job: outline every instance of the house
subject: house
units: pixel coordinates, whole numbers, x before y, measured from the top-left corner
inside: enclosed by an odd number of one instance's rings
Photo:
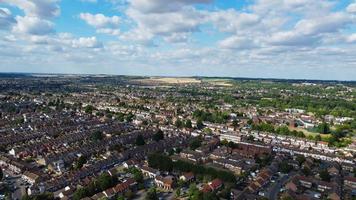
[[[118,174],[118,170],[115,166],[114,168],[112,168],[107,171],[109,175],[114,177],[115,176]]]
[[[147,166],[141,166],[140,168],[144,176],[151,177],[149,178],[154,178],[159,175],[160,175],[160,172],[158,170],[151,168]]]
[[[219,137],[220,141],[227,140],[228,142],[232,141],[230,142],[239,143],[241,140],[241,136],[237,134],[232,133],[234,132],[230,132],[228,133],[224,133],[219,135]]]
[[[164,189],[165,190],[171,190],[173,187],[174,181],[174,177],[172,176],[168,176],[164,177],[160,176],[158,176],[155,178],[155,182],[157,186]]]
[[[73,188],[66,186],[68,187],[66,187],[60,191],[60,192],[56,194],[56,193],[54,194],[56,198],[57,195],[60,199],[65,199],[67,197],[72,195],[75,191]]]
[[[329,191],[331,191],[334,187],[335,186],[331,183],[323,181],[319,181],[317,184],[317,189],[322,192]]]
[[[113,189],[115,188],[108,188],[110,189],[105,189],[107,190],[103,191],[103,193],[105,196],[106,197],[109,199],[112,199],[116,194],[115,190]]]
[[[313,183],[314,182],[310,179],[304,176],[299,176],[298,175],[297,180],[299,180],[300,185],[307,188],[311,188]]]
[[[344,186],[347,187],[351,188],[352,189],[356,189],[356,178],[354,177],[347,176],[349,177],[345,177],[344,180]]]
[[[34,173],[27,171],[26,171],[22,174],[21,178],[25,181],[33,185],[34,184],[38,182],[40,178],[40,176]]]
[[[338,163],[334,163],[334,164],[330,166],[327,170],[328,171],[330,175],[335,176],[339,175],[340,171],[339,165],[336,164]]]
[[[122,194],[128,190],[128,189],[133,188],[134,188],[137,183],[132,179],[130,178],[119,184],[118,184],[113,188],[116,194]]]
[[[294,192],[297,192],[298,188],[297,189],[298,184],[296,179],[293,179],[287,183],[285,187],[287,190],[290,190]]]
[[[134,167],[137,167],[139,163],[140,162],[135,159],[131,159],[126,161],[123,163],[123,166],[126,168]]]
[[[96,200],[102,199],[106,197],[104,193],[103,192],[99,192],[101,193],[98,193],[92,196],[91,199]]]
[[[223,182],[219,179],[218,178],[208,183],[208,184],[212,191],[215,191],[219,189],[223,186]]]
[[[331,192],[333,193],[329,194],[327,199],[334,200],[340,200],[341,199],[340,196],[341,195],[339,195],[335,192]]]
[[[195,177],[193,173],[191,172],[186,172],[182,174],[179,178],[181,180],[186,182],[190,182],[194,180]]]

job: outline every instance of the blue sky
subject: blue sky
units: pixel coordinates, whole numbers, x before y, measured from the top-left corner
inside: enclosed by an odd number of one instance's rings
[[[356,1],[350,0],[207,0],[0,0],[0,72],[75,73],[184,76],[218,76],[245,77],[356,80]]]

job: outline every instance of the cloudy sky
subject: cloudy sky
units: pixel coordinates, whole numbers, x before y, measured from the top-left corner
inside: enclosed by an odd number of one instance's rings
[[[194,75],[211,76],[255,77],[356,80],[356,1],[352,0],[0,0],[0,72],[88,73],[142,75],[190,76]]]

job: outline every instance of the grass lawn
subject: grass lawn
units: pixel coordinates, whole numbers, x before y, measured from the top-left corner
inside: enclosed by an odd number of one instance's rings
[[[319,134],[320,133],[310,131],[302,128],[298,128],[299,127],[295,128],[289,128],[292,130],[301,131],[307,136],[305,137],[311,136],[315,137],[315,136]],[[325,139],[331,136],[331,134],[320,134],[320,136],[324,139]]]

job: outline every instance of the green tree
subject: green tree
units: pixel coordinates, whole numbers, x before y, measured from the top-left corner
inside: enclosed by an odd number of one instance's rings
[[[164,139],[164,135],[163,131],[159,129],[154,135],[153,138],[153,140],[158,141]]]
[[[179,186],[176,190],[175,195],[177,198],[180,197],[181,193],[181,189]]]
[[[319,177],[320,175],[321,180],[329,182],[331,178],[331,176],[327,170],[325,168],[323,171],[322,169],[319,173]]]
[[[205,200],[219,200],[218,196],[213,192],[206,192],[208,193],[203,193],[203,195],[202,199]]]
[[[89,105],[88,104],[85,108],[85,113],[90,114],[93,112],[94,108],[93,106]]]
[[[76,162],[75,164],[75,168],[77,169],[81,169],[86,162],[87,162],[87,158],[84,156],[80,156]]]
[[[94,131],[91,136],[92,140],[97,141],[99,141],[103,139],[103,133],[101,131],[97,130],[98,131]]]
[[[304,163],[306,159],[305,159],[304,155],[297,155],[296,160],[299,164],[300,167],[303,163]]]
[[[84,188],[79,188],[74,192],[73,196],[73,200],[79,200],[85,197],[87,197],[87,190]]]
[[[234,127],[234,131],[236,131],[236,130],[239,126],[239,124],[237,120],[233,120],[232,125]]]
[[[318,135],[316,135],[314,139],[317,141],[321,141],[322,139],[319,133]]]
[[[114,185],[114,181],[112,177],[107,173],[106,172],[101,174],[100,173],[100,177],[99,175],[97,182],[98,180],[98,185],[99,187],[102,191],[107,189],[113,186]]]
[[[229,142],[225,139],[220,142],[222,144],[220,145],[227,146]]]
[[[288,173],[292,170],[293,170],[293,166],[291,165],[286,161],[282,161],[279,165],[279,170],[283,173],[287,174]]]
[[[136,138],[135,144],[138,146],[141,146],[145,144],[145,141],[143,136],[142,135],[138,135]]]
[[[132,199],[134,197],[134,193],[130,190],[129,190],[125,192],[124,196],[128,199]]]
[[[184,123],[179,119],[178,118],[175,122],[175,126],[178,128],[182,128],[184,125]]]
[[[1,167],[0,168],[0,182],[3,178],[3,171]]]
[[[156,188],[150,188],[147,192],[145,199],[148,200],[157,200],[159,199],[156,191]]]
[[[190,200],[198,200],[202,198],[202,194],[197,187],[196,184],[191,184],[189,187],[188,192],[188,196]]]
[[[130,168],[129,167],[128,172],[129,172],[134,175],[134,178],[136,182],[141,183],[142,183],[144,178],[142,173],[141,170],[138,169],[134,167]]]
[[[304,175],[307,176],[311,175],[311,170],[307,167],[303,167],[302,170],[301,170]]]
[[[204,127],[203,121],[200,119],[197,120],[197,126],[196,124],[197,128],[198,129],[203,129]]]
[[[197,137],[193,138],[190,142],[190,147],[193,151],[194,150],[200,147],[201,145],[202,139],[200,137]]]
[[[185,127],[188,128],[192,128],[192,123],[190,119],[188,119],[185,123]]]
[[[318,132],[322,134],[326,134],[330,133],[330,127],[328,123],[324,122],[320,124],[319,124],[317,128]]]

